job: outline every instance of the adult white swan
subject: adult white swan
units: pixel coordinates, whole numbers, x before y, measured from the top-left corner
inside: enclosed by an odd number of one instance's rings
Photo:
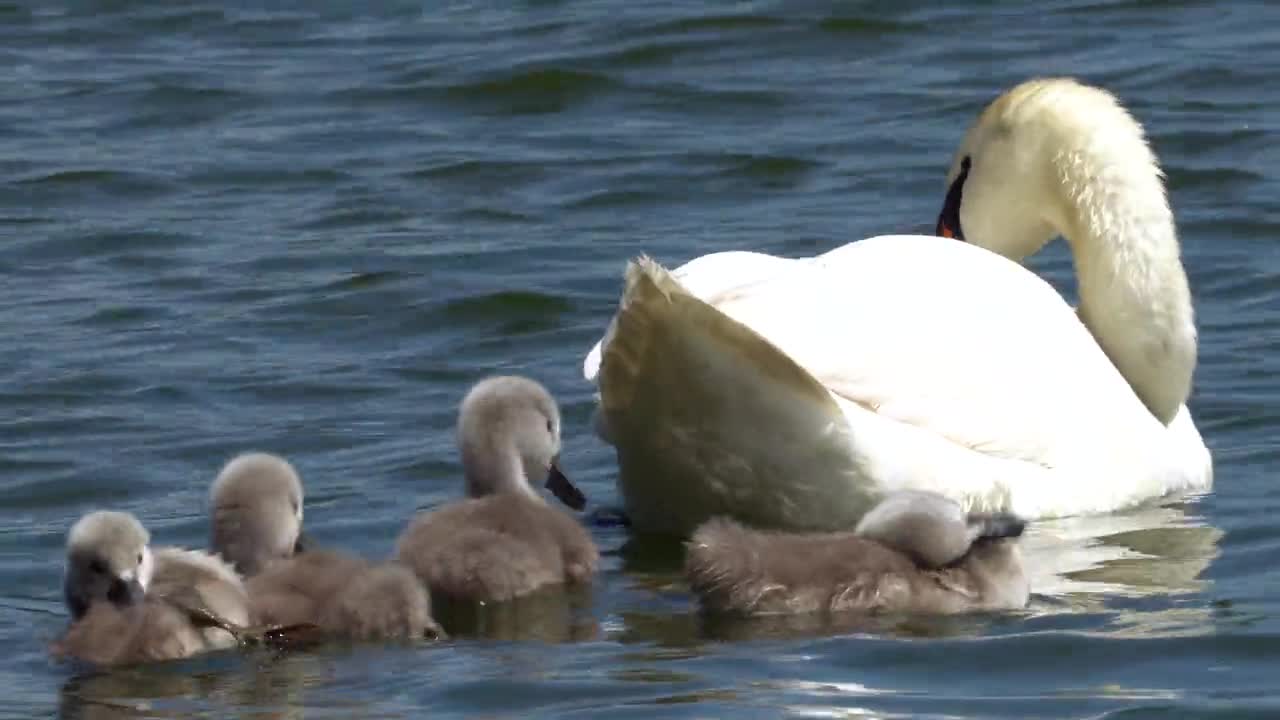
[[[1175,491],[1208,489],[1213,481],[1210,455],[1185,407],[1198,351],[1193,307],[1159,167],[1140,126],[1108,92],[1067,79],[1036,79],[1015,87],[991,103],[968,131],[953,161],[937,236],[872,237],[809,259],[787,259],[743,251],[700,256],[671,273],[644,257],[629,264],[621,303],[605,337],[587,357],[583,373],[598,385],[597,431],[616,448],[624,507],[637,530],[684,534],[711,515],[726,514],[753,524],[793,529],[849,529],[874,499],[890,489],[913,488],[938,491],[973,509],[1011,511],[1029,519],[1111,511]],[[1080,300],[1078,313],[1048,284],[1018,263],[1061,234],[1074,254]]]

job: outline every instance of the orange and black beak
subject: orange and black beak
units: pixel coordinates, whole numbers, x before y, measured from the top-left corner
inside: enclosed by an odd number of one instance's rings
[[[965,240],[960,221],[960,210],[964,187],[971,165],[970,157],[965,157],[962,161],[959,173],[949,188],[944,202],[944,206],[938,217],[935,229],[935,234],[942,237]]]
[[[560,468],[557,460],[552,460],[545,486],[563,503],[568,507],[576,511],[581,510],[586,506],[586,496],[577,488],[571,482],[563,473]]]

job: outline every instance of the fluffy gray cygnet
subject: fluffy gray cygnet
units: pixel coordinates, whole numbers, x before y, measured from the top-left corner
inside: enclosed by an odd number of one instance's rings
[[[543,385],[519,376],[499,376],[483,379],[472,388],[461,403],[457,432],[468,498],[417,514],[402,534],[397,545],[397,557],[426,583],[433,595],[443,599],[482,602],[510,600],[552,585],[586,583],[597,571],[598,549],[586,529],[572,516],[547,504],[534,485],[542,482],[561,502],[578,511],[585,505],[585,497],[570,483],[559,467],[561,420],[556,402]]]
[[[268,453],[245,453],[228,462],[211,487],[211,547],[248,576],[246,584],[255,622],[264,625],[314,625],[333,636],[356,640],[436,638],[443,634],[432,616],[428,594],[410,570],[395,563],[374,564],[354,554],[310,547],[302,531],[304,489],[296,471],[285,459]]]
[[[805,534],[752,530],[725,518],[715,518],[701,525],[686,544],[685,574],[696,596],[707,610],[751,615],[760,614],[830,612],[953,614],[973,611],[1019,609],[1029,602],[1029,586],[1017,543],[1026,523],[1008,514],[964,513],[959,505],[940,495],[921,491],[902,491],[888,495],[865,515],[853,532]]]
[[[228,628],[245,628],[250,622],[247,592],[235,570],[218,558],[201,552],[172,547],[149,548],[150,534],[131,513],[98,510],[82,517],[68,533],[64,597],[73,621],[53,648],[54,654],[104,665],[130,664],[183,658],[208,651],[236,646],[239,641]]]

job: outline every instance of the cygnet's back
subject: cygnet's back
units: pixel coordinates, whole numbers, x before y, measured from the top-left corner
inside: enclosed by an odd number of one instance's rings
[[[250,576],[246,583],[255,622],[262,625],[315,625],[334,636],[360,640],[437,637],[440,631],[431,616],[427,593],[408,570],[390,563],[375,565],[360,557],[339,551],[305,547],[302,531],[303,488],[298,474],[285,459],[265,453],[247,453],[231,460],[218,475],[211,490],[211,536],[214,549]]]
[[[242,627],[248,624],[248,601],[238,576],[228,565],[207,554],[175,548],[149,549],[149,534],[135,517],[127,513],[100,511],[83,516],[69,532],[63,594],[74,621],[54,648],[55,654],[105,665],[126,664],[183,658],[210,650],[234,646],[238,642],[232,634],[210,622],[210,617],[227,626]]]
[[[397,559],[412,569],[436,596],[455,600],[506,601],[551,585],[586,582],[595,574],[598,563],[598,550],[586,529],[575,518],[546,504],[532,483],[543,481],[556,497],[573,509],[581,509],[586,501],[559,469],[560,417],[555,401],[541,384],[521,376],[487,377],[472,388],[461,404],[457,428],[468,498],[417,515],[402,534],[397,545]]]
[[[941,614],[1025,607],[1030,592],[1016,542],[1024,523],[1005,515],[966,515],[948,499],[930,493],[891,495],[869,513],[855,532],[802,534],[752,530],[720,517],[703,524],[687,543],[685,574],[703,606],[710,610],[746,614],[829,612],[891,612]]]

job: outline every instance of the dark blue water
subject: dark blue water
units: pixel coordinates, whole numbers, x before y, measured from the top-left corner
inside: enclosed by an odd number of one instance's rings
[[[0,488],[0,714],[9,717],[452,717],[918,717],[1235,718],[1280,716],[1280,499],[1275,470],[1280,464],[1280,144],[1280,4],[1065,0],[1043,3],[810,2],[698,3],[559,2],[308,2],[0,1]],[[382,557],[413,510],[461,492],[451,426],[462,392],[487,372],[523,372],[545,381],[566,409],[566,469],[597,503],[615,502],[613,456],[588,430],[591,397],[579,364],[612,315],[626,258],[645,251],[672,266],[697,254],[735,248],[808,255],[869,234],[931,230],[954,145],[980,108],[1004,88],[1035,74],[1073,74],[1115,90],[1147,127],[1165,166],[1198,304],[1202,343],[1193,410],[1216,459],[1213,494],[1117,517],[1041,524],[1027,541],[1038,593],[1027,614],[824,627],[795,623],[722,625],[697,616],[677,575],[678,551],[629,542],[624,529],[597,529],[606,567],[594,594],[570,615],[555,607],[496,624],[492,635],[439,646],[359,646],[283,656],[232,653],[156,667],[90,674],[48,661],[44,648],[66,622],[59,594],[63,534],[80,513],[105,506],[137,512],[158,541],[203,546],[206,486],[230,454],[255,447],[288,455],[309,485],[307,522],[318,539]],[[1070,293],[1070,263],[1059,245],[1032,264]]]

